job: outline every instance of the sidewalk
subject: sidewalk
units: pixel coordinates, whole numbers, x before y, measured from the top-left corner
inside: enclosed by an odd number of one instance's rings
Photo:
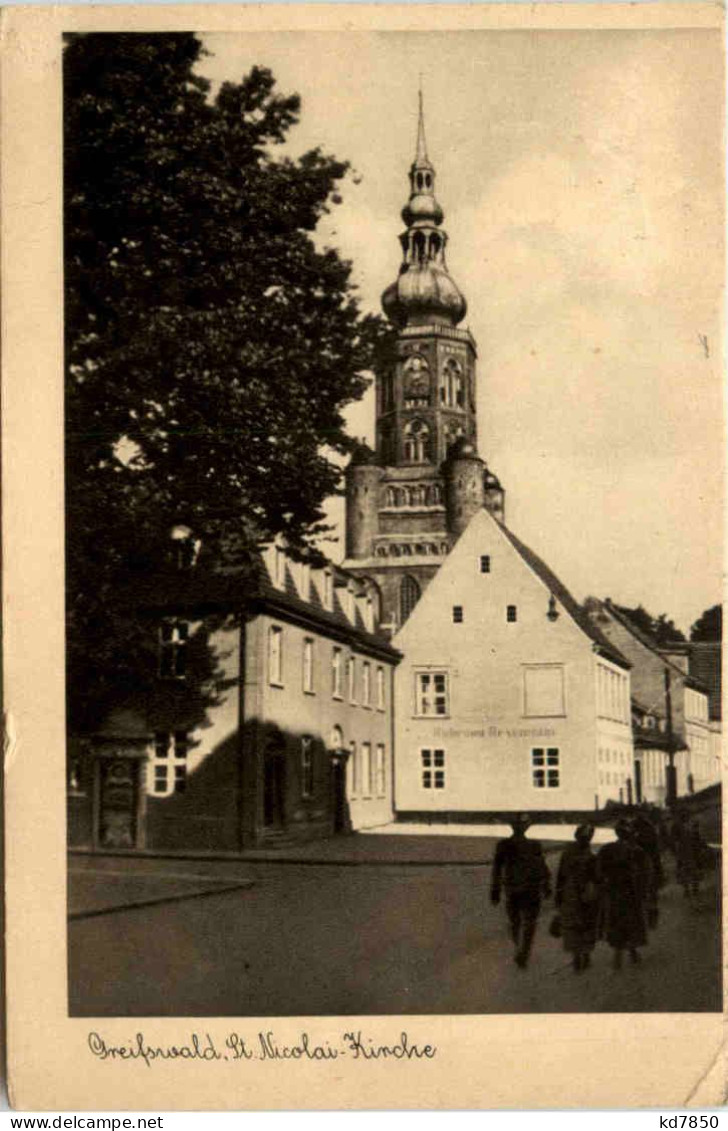
[[[199,864],[261,862],[268,861],[283,864],[354,866],[365,865],[388,866],[480,866],[492,863],[496,841],[512,834],[508,825],[410,825],[392,822],[386,825],[360,831],[347,836],[336,836],[303,843],[252,848],[237,854],[229,853],[174,852],[166,853],[143,852],[101,856],[87,852],[73,852],[70,857],[81,869],[80,861],[119,861],[140,860],[166,862],[170,866],[176,862],[182,872],[191,860]],[[575,825],[537,825],[528,830],[528,838],[542,841],[546,852],[552,852],[573,840]],[[611,828],[597,828],[593,843],[599,845],[615,838]]]

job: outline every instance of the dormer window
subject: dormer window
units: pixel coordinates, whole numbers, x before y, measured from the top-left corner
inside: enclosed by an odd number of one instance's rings
[[[285,551],[277,544],[274,548],[274,558],[273,562],[274,578],[274,583],[277,588],[284,589],[285,581]]]
[[[307,562],[300,562],[300,595],[302,600],[306,601],[310,601],[310,581],[311,577],[310,564]]]
[[[333,579],[332,572],[328,569],[323,572],[323,601],[325,609],[331,611],[333,608]]]

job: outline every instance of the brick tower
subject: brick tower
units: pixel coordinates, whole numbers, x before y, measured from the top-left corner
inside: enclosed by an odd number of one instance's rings
[[[422,104],[420,92],[416,155],[409,172],[410,196],[401,214],[406,227],[400,238],[403,258],[397,280],[382,293],[383,311],[398,330],[394,354],[376,378],[376,452],[362,445],[355,453],[346,471],[346,568],[376,583],[380,595],[382,620],[395,628],[401,625],[471,517],[484,506],[502,520],[505,492],[477,454],[476,417],[476,344],[469,330],[458,328],[468,304],[448,272],[445,257],[448,234],[442,229],[443,212],[435,196],[435,170],[427,155]]]

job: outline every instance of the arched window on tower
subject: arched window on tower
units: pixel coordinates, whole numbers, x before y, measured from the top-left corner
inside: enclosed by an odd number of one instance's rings
[[[404,624],[408,618],[418,601],[421,594],[421,590],[419,584],[415,578],[410,575],[405,575],[400,584],[399,604],[400,608],[400,624]]]
[[[410,463],[423,463],[427,458],[427,449],[429,434],[429,429],[423,421],[415,419],[407,423],[404,430],[404,461]]]
[[[465,405],[463,372],[459,362],[453,358],[449,358],[443,367],[441,374],[440,387],[440,397],[441,403],[451,406],[464,407]]]

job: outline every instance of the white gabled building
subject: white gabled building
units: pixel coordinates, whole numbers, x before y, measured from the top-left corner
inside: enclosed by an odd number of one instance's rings
[[[630,703],[630,663],[598,629],[547,566],[486,510],[479,510],[468,525],[392,643],[405,656],[395,674],[395,808],[401,819],[418,819],[440,815],[458,819],[512,811],[587,813],[611,801],[633,799],[633,756]]]

